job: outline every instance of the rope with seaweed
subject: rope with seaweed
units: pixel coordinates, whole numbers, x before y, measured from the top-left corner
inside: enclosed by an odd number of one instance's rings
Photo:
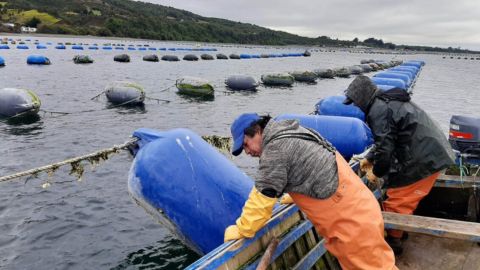
[[[138,138],[132,138],[132,139],[120,145],[114,145],[113,147],[100,150],[89,154],[67,159],[62,161],[28,170],[5,176],[0,177],[0,182],[4,182],[25,176],[31,175],[37,177],[39,173],[46,171],[51,176],[59,167],[70,164],[71,168],[70,174],[73,174],[80,178],[82,177],[84,170],[83,166],[81,165],[81,161],[87,160],[93,165],[98,163],[102,160],[107,160],[111,154],[117,153],[121,150],[125,150],[137,144]],[[231,145],[231,138],[213,135],[208,136],[201,136],[204,140],[220,151],[226,153],[230,153]]]

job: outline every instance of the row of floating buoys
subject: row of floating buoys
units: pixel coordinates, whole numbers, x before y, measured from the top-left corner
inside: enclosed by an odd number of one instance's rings
[[[410,92],[414,82],[418,76],[420,69],[426,62],[421,61],[407,61],[398,66],[392,67],[382,72],[375,74],[371,79],[374,84],[382,91],[387,91],[394,88],[400,88]],[[343,104],[345,97],[343,94],[338,96],[331,96],[321,99],[315,106],[315,114],[322,115],[340,116],[357,118],[365,122],[365,117],[364,112],[352,104],[348,105]]]
[[[39,55],[30,55],[27,59],[28,64],[51,64],[50,61],[38,61],[39,58],[48,59],[47,57]],[[347,77],[351,74],[357,74],[354,72],[350,72],[345,68],[341,68],[343,69],[334,70],[332,74],[335,74],[340,77],[343,76]],[[130,56],[127,54],[122,54],[114,56],[114,61],[119,62],[130,62]],[[175,55],[163,55],[161,58],[162,61],[180,61],[179,57]],[[158,62],[158,56],[151,54],[153,55],[147,55],[143,57],[143,61]],[[199,59],[196,55],[192,54],[188,54],[183,57],[183,60],[188,61],[198,61]],[[215,59],[212,55],[206,54],[202,54],[200,58],[201,59],[206,61]],[[216,59],[229,59],[226,55],[222,54],[217,54]],[[241,59],[234,56],[230,55],[230,59]],[[29,59],[37,59],[31,61]],[[75,58],[74,60],[75,63],[81,63],[79,62],[75,62]],[[333,78],[334,75],[330,76]]]
[[[459,56],[455,57],[454,56],[450,56],[449,58],[452,59],[460,59],[469,60],[467,59],[474,60],[480,60],[480,57],[463,57]],[[441,57],[444,59],[448,58],[447,57],[445,56]]]
[[[37,114],[41,106],[41,102],[39,98],[33,91],[25,89],[15,88],[4,88],[0,90],[0,117],[5,117],[9,118],[17,116],[26,116],[33,115]]]

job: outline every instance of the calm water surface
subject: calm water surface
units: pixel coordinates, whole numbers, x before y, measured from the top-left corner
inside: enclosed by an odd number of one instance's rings
[[[259,79],[262,73],[302,70],[358,64],[362,58],[389,60],[393,58],[405,60],[419,59],[427,62],[415,86],[413,100],[419,104],[439,122],[446,135],[451,114],[479,115],[479,102],[480,61],[472,60],[442,59],[441,55],[374,55],[356,54],[338,50],[334,52],[314,52],[312,57],[299,57],[264,59],[163,62],[153,63],[142,61],[142,56],[152,51],[124,51],[132,57],[132,63],[115,63],[112,58],[120,51],[93,51],[55,50],[52,45],[46,50],[0,50],[0,56],[5,58],[7,66],[0,69],[0,88],[15,87],[32,89],[41,97],[43,110],[72,112],[65,116],[42,115],[38,121],[28,124],[13,124],[0,121],[0,172],[1,176],[74,157],[125,142],[135,129],[145,127],[163,130],[181,127],[189,128],[200,134],[229,135],[229,125],[238,114],[249,111],[276,115],[282,113],[308,113],[314,111],[314,105],[320,98],[341,93],[353,79],[320,80],[316,85],[298,84],[288,89],[268,88],[260,87],[258,92],[225,94],[224,80],[231,74],[249,74]],[[50,176],[42,174],[36,179],[22,179],[0,184],[0,269],[182,269],[199,258],[131,200],[127,190],[127,175],[132,159],[127,152],[121,152],[94,169],[89,164],[81,181],[69,175],[69,167],[61,168]],[[131,80],[143,85],[148,97],[166,99],[171,103],[146,102],[143,108],[109,108],[105,98],[94,101],[89,99],[101,92],[108,83],[115,80]],[[205,101],[179,96],[174,89],[162,90],[173,85],[175,80],[184,75],[201,77],[212,81],[217,90],[214,100]],[[302,52],[305,48],[244,47],[226,46],[211,54],[290,52]],[[49,66],[26,66],[26,56],[34,53],[40,53],[50,58],[53,64]],[[255,176],[256,160],[242,156],[232,160],[251,176]],[[90,65],[75,65],[71,59],[78,53],[90,54],[96,62]],[[67,38],[43,38],[39,41],[103,43],[107,41]],[[180,47],[179,43],[150,43],[151,47]],[[53,183],[47,190],[41,187],[46,181]],[[127,44],[147,44],[139,41],[122,41]],[[168,52],[182,57],[187,52]],[[80,111],[95,110],[87,113]]]

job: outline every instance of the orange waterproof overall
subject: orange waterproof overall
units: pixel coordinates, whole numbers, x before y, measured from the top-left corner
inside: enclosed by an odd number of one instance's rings
[[[318,199],[297,193],[289,193],[298,207],[305,213],[320,235],[324,237],[326,249],[337,258],[342,268],[346,270],[358,270],[362,269],[377,270],[399,269],[395,267],[395,258],[393,252],[384,239],[384,223],[379,204],[373,194],[352,170],[342,156],[337,151],[336,160],[338,169],[339,185],[336,192],[327,199]]]
[[[393,188],[387,189],[387,193],[388,198],[382,203],[385,212],[392,212],[411,215],[418,205],[421,200],[427,195],[428,195],[440,174],[440,171],[433,174],[414,183],[407,186],[397,188]],[[388,230],[387,232],[391,237],[398,238],[402,238],[403,231],[397,230]]]

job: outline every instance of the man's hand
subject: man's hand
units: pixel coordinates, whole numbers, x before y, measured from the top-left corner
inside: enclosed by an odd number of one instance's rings
[[[238,229],[237,225],[231,225],[226,228],[224,235],[224,242],[231,241],[229,240],[234,240],[244,238],[239,232],[239,227]]]
[[[373,168],[373,164],[367,159],[365,158],[361,160],[360,161],[360,170],[365,173],[370,170],[370,172]]]
[[[369,183],[370,183],[376,187],[378,187],[380,182],[379,181],[378,177],[374,174],[372,170],[371,169],[366,172],[366,177]]]
[[[280,200],[280,203],[283,204],[293,204],[294,202],[291,196],[287,193],[285,194],[284,194]]]

